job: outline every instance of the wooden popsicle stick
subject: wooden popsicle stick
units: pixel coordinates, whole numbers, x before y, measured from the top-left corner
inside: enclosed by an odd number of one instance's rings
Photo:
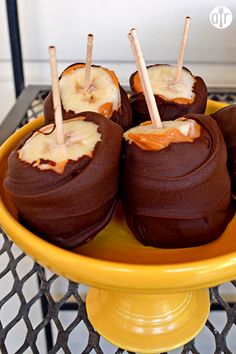
[[[182,70],[184,59],[185,52],[188,35],[190,24],[191,17],[186,15],[185,20],[183,34],[181,44],[178,60],[177,67],[175,74],[175,80],[174,78],[175,83],[178,83],[180,81]]]
[[[152,122],[153,126],[156,128],[162,128],[162,124],[161,120],[153,92],[145,63],[139,42],[137,36],[136,29],[131,29],[130,34],[129,32],[128,36],[135,59],[136,63],[144,94],[148,109]]]
[[[136,57],[136,53],[133,42],[133,38],[131,34],[131,31],[134,29],[130,29],[132,30],[128,33],[128,37],[130,41],[130,45],[133,55],[134,56],[137,68],[139,67],[139,62],[138,62]]]
[[[84,91],[88,91],[90,86],[91,72],[92,53],[93,45],[93,34],[88,34],[87,41],[87,47],[86,58],[85,73],[84,90]]]
[[[48,50],[49,51],[50,65],[51,73],[51,77],[52,91],[53,101],[54,115],[56,131],[57,143],[60,144],[64,144],[63,125],[63,119],[61,103],[60,92],[58,77],[57,66],[56,52],[56,48],[54,46],[50,46]]]

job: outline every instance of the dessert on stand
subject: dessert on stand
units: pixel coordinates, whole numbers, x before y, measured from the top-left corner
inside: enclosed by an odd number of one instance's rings
[[[126,142],[124,151],[123,198],[127,223],[134,235],[145,245],[170,248],[191,247],[209,242],[220,236],[233,216],[235,211],[232,203],[230,179],[226,164],[227,156],[225,143],[221,132],[216,123],[210,116],[198,114],[189,114],[174,120],[162,121],[155,101],[145,64],[135,30],[133,28],[129,35],[145,97],[151,120],[129,130],[124,135]]]
[[[184,29],[179,54],[178,61],[176,66],[165,64],[156,64],[147,66],[148,73],[156,102],[162,121],[175,119],[189,113],[204,113],[205,111],[207,100],[207,88],[205,82],[201,77],[193,75],[190,70],[183,66],[184,61],[184,57],[190,23],[190,18],[188,15],[185,19]],[[131,103],[133,114],[133,125],[136,125],[147,120],[149,117],[149,113],[138,70],[130,76],[131,98]]]
[[[63,121],[62,116],[61,104],[56,65],[55,47],[49,47],[52,78],[52,87],[55,124],[45,125],[31,133],[22,140],[11,154],[8,161],[8,172],[4,182],[4,188],[17,209],[19,219],[28,229],[47,240],[65,248],[72,248],[89,241],[103,228],[109,223],[115,208],[118,198],[120,153],[122,138],[122,128],[110,120],[95,112],[85,112],[75,115],[74,118]]]
[[[16,198],[19,198],[19,176],[9,171],[9,180],[5,184],[8,168],[8,161],[21,157],[19,164],[35,169],[39,175],[47,171],[55,174],[63,187],[64,181],[62,177],[68,166],[68,155],[66,160],[56,159],[57,153],[52,149],[54,160],[36,157],[37,164],[33,167],[35,160],[34,150],[31,144],[28,150],[22,150],[27,141],[38,139],[42,134],[46,142],[48,133],[50,144],[63,147],[65,144],[63,128],[72,124],[72,131],[77,131],[73,123],[78,122],[79,134],[85,134],[83,126],[87,122],[90,128],[86,129],[86,140],[90,144],[85,146],[83,163],[79,165],[79,172],[76,178],[93,162],[99,149],[108,123],[109,129],[117,140],[114,147],[111,139],[108,156],[112,161],[106,164],[99,159],[91,177],[97,176],[105,165],[106,170],[102,176],[110,169],[117,172],[119,152],[117,146],[121,143],[122,131],[118,125],[95,113],[89,112],[78,114],[63,124],[60,109],[60,96],[57,91],[56,96],[53,100],[56,120],[55,130],[47,130],[50,126],[43,127],[45,117],[40,117],[24,126],[13,134],[0,148],[0,225],[9,236],[23,251],[31,256],[35,261],[53,271],[75,282],[80,282],[90,286],[86,302],[89,319],[99,333],[113,343],[122,348],[141,353],[159,353],[171,350],[180,346],[196,336],[207,320],[210,305],[208,288],[233,279],[236,275],[236,217],[232,218],[229,194],[229,178],[224,165],[220,172],[224,178],[224,185],[215,192],[217,198],[221,196],[225,206],[225,216],[230,212],[227,221],[222,221],[222,235],[211,242],[196,246],[190,245],[186,248],[161,248],[144,245],[136,239],[126,224],[122,205],[118,203],[116,210],[109,224],[88,242],[78,246],[74,244],[70,250],[58,246],[36,233],[19,218],[20,202],[18,207],[8,191],[9,185],[13,186],[17,181]],[[201,123],[203,119],[191,114],[186,120],[177,120],[178,131],[177,135],[194,141],[176,142],[170,141],[171,146],[181,144],[192,144],[199,139],[197,124],[201,125],[201,129],[207,137],[207,145],[214,126],[216,136],[209,141],[216,140],[222,150],[218,160],[226,160],[225,148],[216,125],[206,117],[207,123]],[[140,74],[151,118],[155,129],[163,129],[161,120],[156,120],[157,110],[154,96],[149,93],[150,83],[144,69],[142,54],[137,48],[137,36],[134,30],[129,35],[140,73],[144,70],[144,75]],[[206,114],[215,113],[221,106],[212,101],[207,104]],[[95,183],[92,192],[98,193],[100,185],[105,189],[112,186],[111,179],[105,178],[105,185]],[[71,164],[76,165],[81,159],[76,150],[76,155],[70,155]],[[140,130],[131,138],[140,143]],[[41,226],[48,215],[41,212]],[[115,182],[115,192],[110,194],[110,199],[115,198],[117,191]],[[72,217],[68,204],[67,222]],[[150,146],[146,139],[141,140],[141,145]],[[173,126],[168,125],[167,132],[173,131]],[[49,203],[48,207],[56,207],[57,203]],[[35,189],[40,188],[39,182],[35,182]],[[22,173],[22,179],[27,183],[26,177]],[[57,75],[53,76],[58,87]],[[148,131],[148,135],[152,135],[153,131]],[[150,128],[150,124],[142,127]],[[87,206],[84,202],[83,209]]]
[[[86,111],[92,111],[98,113],[120,125],[125,130],[132,126],[132,112],[130,103],[127,94],[120,84],[116,75],[113,71],[101,66],[96,65],[92,65],[92,57],[93,35],[89,33],[87,43],[86,63],[74,63],[67,67],[59,76],[59,82],[61,97],[63,120],[74,118],[79,113]],[[50,92],[45,101],[44,108],[45,122],[49,123],[53,122],[53,107],[52,92]]]

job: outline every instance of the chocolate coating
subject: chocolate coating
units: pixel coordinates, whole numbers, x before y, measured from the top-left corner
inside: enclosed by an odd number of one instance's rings
[[[161,97],[155,94],[155,99],[157,104],[161,119],[165,121],[166,120],[173,120],[184,115],[192,113],[204,113],[206,108],[207,100],[207,88],[204,81],[201,77],[196,76],[195,79],[196,80],[194,85],[193,90],[195,94],[195,100],[190,104],[181,104],[170,101],[165,100]],[[139,125],[141,123],[145,121],[150,120],[150,116],[148,110],[145,98],[143,93],[136,93],[135,90],[133,80],[137,72],[137,71],[131,75],[130,80],[130,86],[133,93],[131,97],[131,104],[133,115],[133,126]],[[151,65],[146,67],[148,68],[154,66],[161,65],[159,64]],[[192,74],[188,69],[184,67],[185,70],[189,71],[192,76]]]
[[[216,121],[223,134],[225,141],[227,149],[228,157],[227,163],[231,179],[232,188],[232,192],[236,195],[236,105],[233,105],[222,108],[215,113],[211,115]]]
[[[123,88],[119,85],[121,101],[121,105],[118,111],[115,110],[112,115],[109,119],[120,125],[123,129],[124,131],[128,129],[132,126],[132,111],[130,102],[128,97],[127,94]],[[52,92],[50,91],[44,102],[44,110],[45,124],[53,123],[54,119],[54,112],[53,107]],[[77,115],[76,113],[70,110],[68,111],[64,110],[63,105],[62,106],[63,119],[65,120],[73,118]],[[65,71],[69,68],[81,63],[77,63],[69,66],[63,71],[59,78],[59,81],[63,75],[64,71]],[[91,66],[95,67],[99,67],[101,66],[93,65]]]
[[[18,158],[17,151],[29,136],[25,138],[9,156],[8,165],[8,172],[4,182],[5,189],[17,208],[20,220],[27,228],[43,238],[64,248],[73,248],[89,241],[103,228],[109,223],[117,200],[119,177],[119,165],[122,136],[122,130],[118,125],[96,113],[90,112],[85,112],[76,116],[86,116],[85,121],[90,121],[99,125],[98,131],[102,134],[101,139],[95,146],[92,158],[84,156],[77,161],[68,161],[63,175],[50,170],[41,171]]]
[[[230,180],[226,166],[226,149],[223,137],[216,123],[212,118],[205,115],[192,114],[184,116],[196,120],[201,126],[201,136],[192,143],[172,143],[165,149],[158,151],[151,151],[143,150],[134,143],[126,143],[124,166],[124,184],[123,199],[127,224],[137,239],[145,245],[166,248],[192,247],[210,242],[220,236],[234,215],[234,210],[231,199]]]

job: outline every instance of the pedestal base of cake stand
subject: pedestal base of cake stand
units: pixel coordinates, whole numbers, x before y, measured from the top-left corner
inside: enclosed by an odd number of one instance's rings
[[[89,319],[96,330],[106,339],[117,346],[127,350],[142,353],[159,353],[172,350],[186,343],[197,335],[204,325],[208,317],[210,306],[209,293],[208,289],[191,291],[175,294],[140,294],[120,292],[91,288],[89,291],[86,303]]]

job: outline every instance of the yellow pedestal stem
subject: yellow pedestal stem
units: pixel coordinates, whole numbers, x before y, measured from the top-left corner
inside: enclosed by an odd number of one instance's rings
[[[119,347],[128,350],[140,353],[159,353],[172,350],[186,343],[197,335],[204,325],[208,317],[210,305],[209,297],[209,293],[207,289],[173,294],[143,294],[127,293],[91,288],[89,291],[86,303],[89,319],[98,332],[109,341]]]

